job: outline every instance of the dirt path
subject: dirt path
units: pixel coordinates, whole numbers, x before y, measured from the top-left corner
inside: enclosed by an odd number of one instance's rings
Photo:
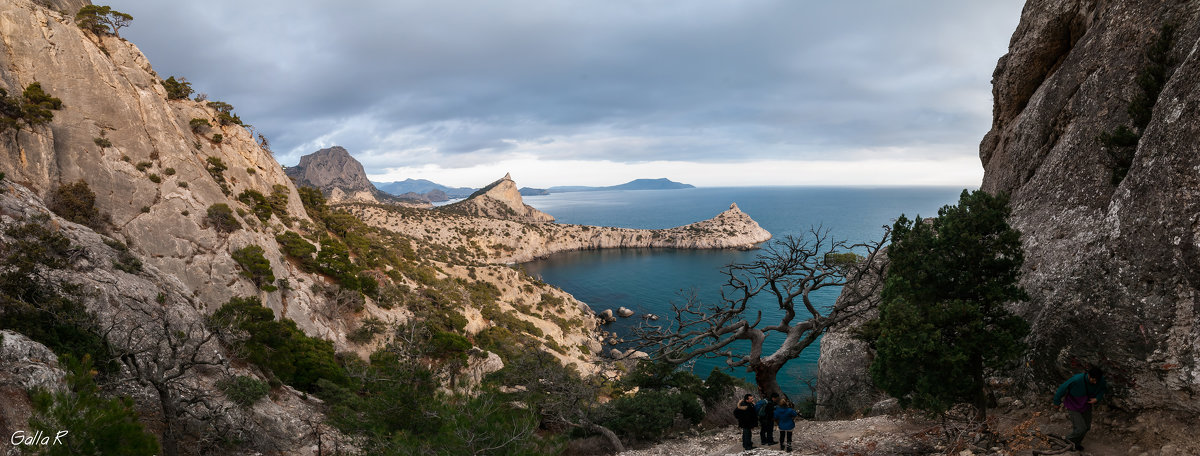
[[[935,423],[920,418],[879,416],[855,420],[818,422],[800,420],[794,432],[792,454],[779,451],[778,446],[756,448],[748,451],[741,450],[741,429],[730,427],[702,432],[698,435],[667,440],[652,447],[624,452],[619,456],[717,456],[730,455],[753,456],[781,455],[812,456],[840,455],[881,456],[916,454],[939,454],[933,448],[932,438],[921,432],[931,428]],[[1101,409],[1084,443],[1087,451],[1066,452],[1065,456],[1196,456],[1200,438],[1167,431],[1175,427],[1166,426],[1162,419],[1143,418],[1140,423],[1146,429],[1134,429],[1127,423],[1117,423]],[[1010,410],[998,415],[1000,432],[1009,432],[1023,422],[1027,425],[1021,429],[1036,430],[1047,434],[1062,435],[1070,431],[1070,425],[1064,413],[1055,412],[1047,407],[1039,410],[1028,409]],[[962,456],[1004,455],[999,448],[975,449],[950,453]],[[1032,456],[1032,451],[1027,447],[1011,453],[1016,456]],[[758,444],[757,429],[753,440]]]

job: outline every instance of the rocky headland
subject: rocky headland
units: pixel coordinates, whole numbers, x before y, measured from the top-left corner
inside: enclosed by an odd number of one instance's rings
[[[498,217],[477,216],[461,213],[449,205],[445,211],[428,211],[380,205],[344,204],[339,206],[371,225],[425,241],[444,245],[451,250],[463,249],[483,262],[504,264],[525,262],[566,251],[612,248],[743,249],[750,249],[770,239],[771,235],[734,203],[726,210],[709,219],[674,228],[653,230],[532,222],[526,216],[517,216],[515,220],[504,218],[512,215],[501,212]],[[508,197],[510,202],[520,203],[520,195],[514,191]],[[502,205],[489,201],[490,207],[513,207],[507,204]],[[501,184],[516,189],[510,180],[502,180]]]

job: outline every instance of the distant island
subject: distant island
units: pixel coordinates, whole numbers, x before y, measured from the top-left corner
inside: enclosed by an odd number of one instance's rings
[[[666,178],[660,178],[656,179],[636,179],[623,184],[602,187],[580,186],[557,186],[546,189],[546,193],[559,193],[593,191],[626,190],[666,190],[696,188],[693,185],[676,182]]]

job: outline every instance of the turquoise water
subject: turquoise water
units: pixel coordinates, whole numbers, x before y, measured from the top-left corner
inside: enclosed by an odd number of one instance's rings
[[[882,225],[889,225],[901,214],[931,216],[943,205],[955,203],[962,189],[942,187],[896,188],[749,187],[745,188],[703,188],[661,191],[614,191],[567,193],[525,197],[525,202],[556,217],[559,223],[653,229],[671,227],[707,219],[728,208],[734,202],[777,239],[787,236],[805,236],[813,226],[828,228],[835,237],[855,241],[877,240],[882,234]],[[647,312],[665,316],[670,311],[670,303],[683,301],[682,293],[693,291],[703,300],[716,300],[724,277],[720,270],[728,264],[752,261],[759,251],[647,249],[616,249],[560,253],[525,265],[528,272],[574,295],[597,311],[625,306],[639,314],[610,324],[607,329],[628,336],[630,329],[643,321],[637,316]],[[815,343],[784,367],[777,378],[786,393],[799,398],[806,392],[805,379],[815,378],[819,346]],[[715,367],[723,367],[729,373],[750,380],[754,377],[743,369],[726,368],[724,359],[699,359],[691,369],[703,377]],[[752,306],[763,311],[763,322],[777,321],[782,312],[769,298],[752,302]],[[819,305],[833,305],[838,289],[827,289],[813,296]],[[763,348],[769,354],[782,340],[782,335],[771,333]],[[748,344],[734,345],[747,351]]]

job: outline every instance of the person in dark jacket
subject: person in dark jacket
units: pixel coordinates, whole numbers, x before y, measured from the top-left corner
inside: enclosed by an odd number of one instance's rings
[[[785,401],[778,407],[774,410],[774,420],[778,423],[779,433],[779,443],[781,451],[792,452],[792,436],[795,425],[795,419],[799,413],[794,409],[794,405],[789,401]]]
[[[742,428],[742,444],[744,450],[753,449],[752,438],[752,429],[757,425],[758,419],[752,394],[746,394],[741,402],[738,403],[734,411],[734,415],[738,422],[738,426]]]
[[[1077,450],[1083,450],[1082,440],[1090,428],[1092,420],[1092,409],[1095,404],[1102,399],[1107,389],[1103,371],[1099,368],[1093,367],[1086,372],[1075,375],[1059,386],[1053,398],[1053,405],[1065,408],[1072,424],[1072,432],[1065,437],[1074,444]]]
[[[774,436],[774,412],[777,404],[779,403],[780,397],[778,393],[771,393],[768,399],[760,400],[756,405],[760,428],[759,434],[760,438],[760,442],[763,446],[776,444]]]

